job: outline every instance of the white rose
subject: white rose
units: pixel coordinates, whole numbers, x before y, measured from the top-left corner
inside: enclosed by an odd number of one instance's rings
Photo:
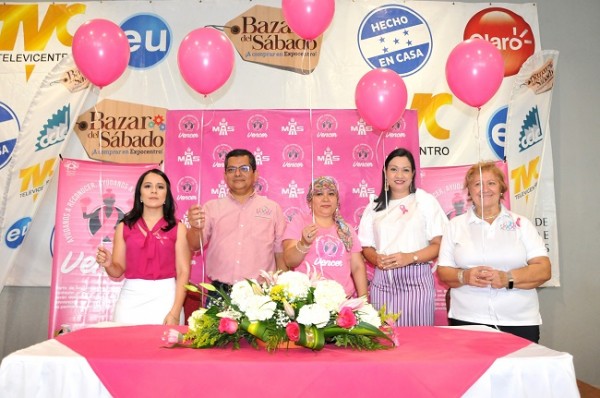
[[[366,304],[358,310],[357,309],[357,314],[361,322],[365,322],[379,328],[381,325],[381,321],[380,317],[378,313],[371,304]]]
[[[297,320],[298,324],[299,323],[307,326],[314,325],[318,328],[322,328],[326,326],[330,319],[330,313],[328,309],[318,304],[310,304],[302,307],[301,306]]]
[[[199,325],[199,321],[202,317],[206,311],[206,309],[204,308],[200,308],[192,313],[188,319],[188,323],[190,331],[196,331]]]
[[[346,301],[346,294],[344,288],[337,281],[331,280],[321,280],[316,283],[316,285],[314,294],[315,302],[333,312],[338,310],[340,304]]]
[[[243,280],[235,283],[232,287],[232,290],[230,296],[233,304],[237,306],[241,311],[246,312],[246,307],[248,302],[251,297],[255,296],[255,292],[250,282]]]
[[[294,302],[298,300],[306,298],[311,284],[309,279],[307,275],[301,272],[291,271],[286,272],[278,276],[277,280],[277,284],[283,286],[285,291],[287,292],[288,298],[290,302]]]
[[[248,318],[250,322],[263,321],[272,318],[273,315],[276,309],[276,303],[270,300],[270,298],[266,296],[253,296],[248,299],[246,305],[245,314]]]

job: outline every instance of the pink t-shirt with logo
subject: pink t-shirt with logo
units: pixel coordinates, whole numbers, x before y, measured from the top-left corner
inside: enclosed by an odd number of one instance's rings
[[[352,297],[356,295],[356,291],[351,272],[351,253],[361,252],[362,248],[355,232],[352,228],[350,229],[353,243],[350,252],[346,251],[343,243],[338,236],[336,225],[331,227],[318,229],[317,235],[303,261],[293,270],[301,272],[308,273],[315,270],[325,278],[335,280],[343,286],[348,296]],[[283,240],[289,239],[300,240],[302,236],[302,231],[305,226],[313,223],[312,216],[303,214],[297,214],[289,223],[283,235]]]

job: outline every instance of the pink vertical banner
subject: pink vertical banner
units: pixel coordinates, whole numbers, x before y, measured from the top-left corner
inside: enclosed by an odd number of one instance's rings
[[[58,333],[63,325],[68,325],[72,331],[98,322],[111,320],[113,307],[118,297],[122,281],[112,280],[95,260],[96,249],[101,244],[111,248],[115,228],[125,213],[131,209],[137,180],[143,172],[158,165],[109,164],[69,159],[64,159],[60,162],[54,241],[54,249],[51,288],[49,326],[48,334],[50,338]]]
[[[438,201],[449,219],[465,213],[472,204],[469,200],[466,189],[464,189],[465,175],[471,165],[465,166],[429,168],[425,168],[421,170],[422,188],[433,195]],[[439,326],[448,324],[447,317],[447,300],[448,286],[439,280],[436,273],[434,273],[435,287],[436,291],[435,300],[435,305],[434,324]],[[504,173],[506,178],[507,169],[504,162],[498,161],[496,164]],[[509,204],[507,200],[504,204],[509,208]],[[508,181],[505,182],[508,189]],[[508,192],[505,197],[509,197]]]

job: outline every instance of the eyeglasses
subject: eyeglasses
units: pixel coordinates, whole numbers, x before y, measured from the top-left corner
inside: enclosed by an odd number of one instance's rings
[[[241,174],[245,174],[249,173],[252,169],[250,165],[244,165],[236,167],[234,166],[230,166],[225,169],[226,173],[229,174],[234,174],[239,170]]]

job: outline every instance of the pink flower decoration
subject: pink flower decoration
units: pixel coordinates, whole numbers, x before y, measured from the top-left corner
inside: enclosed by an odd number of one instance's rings
[[[336,322],[338,326],[348,329],[356,325],[357,321],[356,317],[354,313],[350,307],[343,307],[340,311],[337,318]]]
[[[174,329],[168,329],[170,330],[164,332],[161,340],[163,341],[165,347],[172,347],[179,343],[183,342],[183,335],[178,331]]]
[[[290,341],[296,342],[299,340],[300,334],[300,328],[298,323],[296,322],[290,322],[286,327],[286,334]]]
[[[238,323],[237,321],[230,318],[221,318],[219,323],[219,327],[218,329],[220,333],[235,334],[238,328]]]

